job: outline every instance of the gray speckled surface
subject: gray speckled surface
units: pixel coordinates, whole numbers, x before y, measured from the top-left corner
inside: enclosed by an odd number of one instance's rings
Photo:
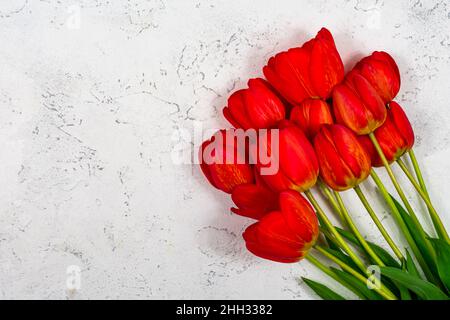
[[[211,128],[226,125],[220,111],[230,91],[244,86],[247,78],[257,76],[268,57],[276,52],[301,43],[325,26],[332,31],[347,68],[362,56],[374,50],[387,50],[395,57],[401,70],[402,87],[398,97],[413,122],[417,138],[416,152],[422,161],[427,180],[435,179],[430,192],[449,227],[450,196],[445,186],[450,177],[450,114],[448,101],[450,97],[450,6],[448,1],[417,0],[279,1],[202,1],[178,0],[92,1],[19,0],[0,2],[0,180],[3,186],[0,190],[0,298],[43,298],[66,299],[106,298],[316,298],[313,294],[295,279],[302,275],[329,281],[306,262],[294,265],[284,265],[256,259],[245,251],[240,235],[248,220],[229,214],[230,200],[207,184],[196,166],[173,164],[171,160],[172,134],[178,128],[191,128],[196,120]],[[380,240],[380,236],[368,221],[352,193],[345,194],[362,229],[367,231],[370,239]],[[66,285],[69,265],[80,267],[81,284],[73,288]],[[364,188],[374,195],[373,186],[367,183]],[[385,213],[386,222],[391,225],[391,219]]]

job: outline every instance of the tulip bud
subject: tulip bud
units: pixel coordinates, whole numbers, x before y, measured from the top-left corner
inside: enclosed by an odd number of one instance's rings
[[[210,183],[215,187],[227,193],[231,193],[236,186],[254,182],[254,175],[252,167],[248,164],[247,157],[248,151],[246,146],[239,146],[233,129],[218,131],[211,139],[204,142],[199,151],[200,166],[204,174]]]
[[[318,99],[305,99],[301,104],[294,107],[291,112],[290,116],[290,120],[300,127],[309,139],[313,139],[316,133],[319,131],[322,124],[333,124],[333,119],[328,105],[325,101]]]
[[[341,82],[344,76],[344,71],[343,64],[335,45],[334,40],[330,32],[326,29],[322,28],[315,37],[307,42],[301,47],[293,48],[280,53],[269,59],[268,63],[263,70],[265,76],[271,85],[288,101],[292,104],[298,104],[307,98],[318,98],[327,99],[330,95],[333,88],[337,83]]]
[[[318,221],[314,211],[306,199],[297,192],[290,190],[279,193],[279,201],[280,209],[267,214],[257,222],[249,226],[243,234],[247,249],[258,257],[284,263],[292,263],[301,260],[315,243],[319,235]]]
[[[319,161],[320,175],[324,182],[333,189],[337,191],[342,191],[354,187],[367,178],[370,172],[371,166],[370,157],[358,140],[356,135],[349,129],[341,125],[323,125],[321,129],[314,139],[314,147]]]
[[[318,162],[312,146],[300,128],[287,120],[281,123],[280,129],[273,129],[266,132],[258,142],[257,150],[253,151],[252,154],[257,156],[255,167],[258,173],[267,185],[274,191],[279,192],[289,189],[300,191],[305,191],[312,187],[316,182],[318,175]],[[263,171],[267,168],[272,167],[275,162],[277,165],[277,170],[268,174]],[[271,160],[267,162],[263,161],[262,157],[267,157]],[[274,144],[273,137],[277,137],[279,141]],[[274,149],[274,145],[278,145],[278,149]]]
[[[355,67],[355,69],[359,70],[362,76],[364,76],[378,93],[385,103],[392,101],[397,94],[400,88],[400,75],[398,67],[395,61],[388,53],[375,51],[369,56],[362,59]]]
[[[386,108],[384,102],[369,82],[356,70],[352,70],[346,77],[345,82],[336,86],[333,91],[333,109],[337,122],[345,125],[359,135],[370,133],[383,124],[386,118]]]
[[[237,214],[243,216],[258,220],[268,213],[278,209],[278,194],[277,194],[269,189],[263,184],[259,182],[255,184],[243,184],[235,187],[232,193],[232,199],[238,208],[231,208],[232,212]]]
[[[235,92],[228,98],[228,106],[223,109],[223,113],[226,119],[236,128],[241,128],[245,130],[252,128],[257,129],[275,127],[279,121],[285,118],[285,108],[282,102],[270,88],[268,83],[264,79],[257,78],[248,81],[248,89],[243,89]]]
[[[411,149],[414,143],[414,134],[410,123],[405,113],[399,104],[392,100],[387,109],[387,118],[383,125],[377,129],[374,133],[387,160],[390,163],[396,160],[406,152]],[[363,145],[371,158],[372,165],[376,167],[384,166],[370,139],[366,136],[360,136],[359,140]]]

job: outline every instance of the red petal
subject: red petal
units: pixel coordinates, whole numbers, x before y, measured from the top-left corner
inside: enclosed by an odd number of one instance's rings
[[[251,79],[248,84],[249,88],[246,97],[245,102],[247,106],[248,114],[251,118],[253,123],[253,128],[259,129],[260,128],[269,128],[273,127],[281,120],[285,118],[285,110],[283,104],[273,92],[269,88],[262,79]]]
[[[343,161],[351,170],[354,176],[358,183],[366,179],[370,172],[371,164],[369,155],[364,149],[353,132],[347,128],[341,125],[333,125],[332,128],[334,140],[335,145],[338,152]]]
[[[354,179],[353,173],[350,169],[344,162],[340,156],[338,151],[334,143],[334,139],[331,130],[330,125],[324,125],[314,139],[314,146],[320,165],[320,175],[326,184],[335,190],[341,191],[350,188]]]
[[[224,116],[229,120],[231,124],[237,128],[249,129],[253,127],[250,114],[248,113],[247,108],[245,101],[246,101],[246,96],[248,95],[247,90],[243,89],[244,90],[239,90],[235,92],[229,97],[228,102],[228,108],[223,109]]]
[[[278,207],[278,198],[276,194],[259,185],[251,184],[244,184],[238,186],[234,188],[232,195],[232,200],[239,208],[231,211],[235,212],[235,213],[255,219],[259,219],[267,213],[276,210]]]
[[[415,140],[414,133],[410,122],[405,112],[397,102],[393,101],[389,105],[390,109],[390,113],[393,121],[398,129],[400,135],[405,139],[407,151],[412,148]]]
[[[328,30],[323,28],[318,34],[314,43],[311,55],[311,62],[309,68],[309,73],[311,78],[311,82],[315,90],[322,99],[326,99],[329,97],[334,86],[342,81],[344,77],[344,69],[342,61],[337,50],[336,49],[332,35]]]
[[[336,86],[333,92],[333,109],[337,122],[345,125],[358,134],[366,134],[370,132],[368,118],[365,106],[364,105],[354,91],[344,84],[341,84]]]
[[[359,74],[355,73],[353,77],[353,83],[357,91],[360,98],[363,102],[367,112],[366,112],[369,124],[368,127],[371,132],[384,123],[387,114],[385,104],[376,91],[371,85],[364,77]]]
[[[318,162],[314,150],[304,134],[298,127],[293,126],[280,130],[280,155],[280,168],[283,172],[296,186],[296,190],[307,190],[315,184],[318,174]]]
[[[308,201],[297,192],[291,190],[280,193],[280,203],[281,211],[291,232],[297,235],[303,242],[308,243],[314,242],[318,236],[318,221],[314,211]]]

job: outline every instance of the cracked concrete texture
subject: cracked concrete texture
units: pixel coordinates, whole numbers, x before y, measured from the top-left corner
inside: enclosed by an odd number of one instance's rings
[[[208,185],[195,165],[175,165],[171,157],[175,130],[183,128],[191,131],[196,121],[208,128],[219,128],[227,125],[220,113],[229,93],[244,86],[248,78],[261,75],[261,68],[272,54],[303,42],[325,25],[332,31],[347,68],[361,57],[375,50],[388,50],[398,62],[402,77],[402,87],[398,97],[413,122],[417,138],[416,151],[423,164],[427,181],[439,176],[443,182],[449,178],[450,134],[448,101],[449,97],[450,67],[450,7],[447,1],[384,1],[380,0],[310,1],[291,0],[283,2],[265,0],[255,3],[239,1],[142,0],[128,1],[85,0],[81,1],[40,1],[20,0],[0,3],[0,140],[2,144],[0,178],[4,187],[0,189],[0,298],[52,298],[56,299],[129,298],[283,298],[310,299],[316,296],[296,280],[300,275],[330,282],[306,262],[294,265],[283,265],[257,259],[246,252],[240,235],[249,221],[229,213],[230,199]],[[344,194],[346,201],[351,202],[357,220],[370,239],[382,243],[380,236],[368,221],[352,194]],[[450,212],[450,201],[440,189],[442,182],[434,181],[431,191],[440,212]],[[74,289],[67,286],[68,266],[80,268],[80,286]],[[396,230],[388,213],[380,206],[387,224]],[[364,188],[375,198],[374,187],[368,183]]]

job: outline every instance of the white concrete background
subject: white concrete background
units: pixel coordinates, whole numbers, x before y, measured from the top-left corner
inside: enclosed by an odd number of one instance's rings
[[[313,299],[315,295],[296,279],[300,276],[308,276],[337,286],[306,262],[293,265],[278,264],[258,259],[246,252],[240,235],[249,220],[229,214],[231,200],[208,185],[196,166],[172,164],[170,150],[176,142],[172,138],[177,127],[191,130],[195,120],[210,128],[226,126],[221,110],[230,91],[243,87],[248,77],[259,76],[266,60],[274,53],[302,43],[324,26],[332,31],[347,69],[358,59],[374,50],[387,50],[395,57],[401,70],[402,86],[399,97],[413,123],[417,138],[416,151],[422,162],[437,207],[449,227],[450,196],[446,187],[450,176],[450,111],[448,103],[450,85],[450,4],[444,0],[391,1],[385,0],[309,1],[152,0],[118,1],[0,0],[0,7],[0,199],[0,298],[92,299],[97,298],[180,298]],[[382,242],[352,194],[345,194],[362,229],[369,233],[369,239]],[[77,291],[66,288],[67,268],[72,265],[81,268],[81,286]],[[374,196],[373,185],[365,183],[366,189]],[[388,225],[392,219],[384,212]]]

